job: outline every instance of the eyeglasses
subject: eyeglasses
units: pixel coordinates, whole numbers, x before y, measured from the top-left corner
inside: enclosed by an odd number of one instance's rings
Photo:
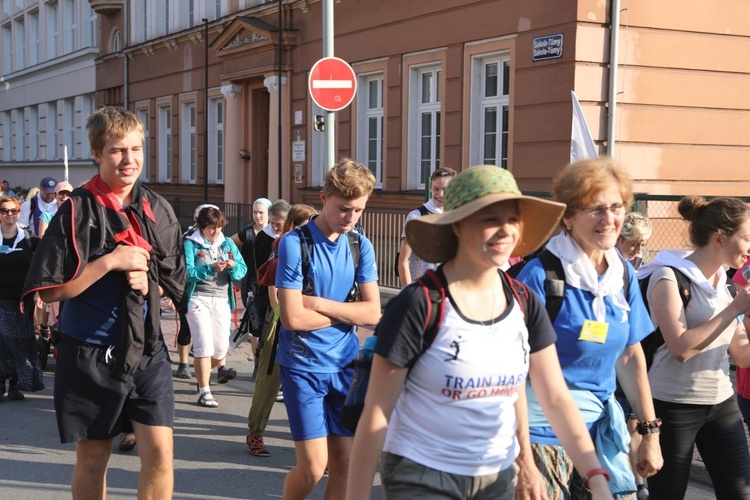
[[[582,208],[578,208],[578,210],[585,212],[589,217],[594,218],[600,218],[604,217],[608,210],[610,212],[616,216],[622,216],[625,212],[625,205],[620,203],[621,204],[614,204],[608,207],[604,206],[588,207]]]
[[[61,196],[69,196],[71,195],[71,191],[66,190],[62,190],[58,192],[57,191],[56,195]]]
[[[20,209],[16,208],[9,209],[5,208],[0,208],[0,214],[6,215],[8,214],[17,215],[20,213]]]

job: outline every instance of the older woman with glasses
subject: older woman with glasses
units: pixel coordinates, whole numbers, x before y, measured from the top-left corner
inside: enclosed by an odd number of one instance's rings
[[[637,489],[628,461],[629,436],[622,409],[613,395],[618,378],[642,427],[648,432],[639,449],[637,470],[645,478],[660,470],[662,459],[659,446],[658,424],[654,411],[643,352],[639,342],[653,330],[643,302],[632,266],[620,257],[615,247],[629,205],[633,199],[631,182],[626,172],[610,159],[584,160],[567,166],[553,182],[554,198],[568,206],[560,223],[564,231],[551,239],[542,255],[530,261],[517,277],[541,297],[551,317],[557,336],[556,347],[564,377],[594,437],[599,458],[611,475],[610,488],[616,498],[633,498]],[[528,387],[530,433],[535,462],[546,482],[550,499],[569,498],[586,498],[584,484],[543,413],[532,388]],[[555,263],[562,275],[552,280],[549,271],[550,263]],[[551,303],[559,304],[559,310],[551,312]]]
[[[0,228],[2,232],[2,244],[0,248],[0,381],[2,385],[0,389],[0,402],[5,392],[5,380],[9,379],[8,397],[12,400],[24,400],[23,391],[38,391],[44,389],[41,364],[36,353],[36,345],[33,324],[33,305],[31,301],[25,302],[21,308],[21,293],[33,254],[39,240],[18,224],[20,209],[20,201],[8,196],[3,196],[0,200]]]
[[[631,263],[636,270],[640,267],[643,262],[643,251],[653,232],[653,226],[651,220],[638,212],[631,212],[626,215],[624,221],[616,246],[617,249],[622,256]]]

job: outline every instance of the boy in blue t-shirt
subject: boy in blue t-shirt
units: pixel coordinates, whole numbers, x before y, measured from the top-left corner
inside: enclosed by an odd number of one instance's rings
[[[320,195],[323,206],[321,213],[308,224],[313,239],[306,285],[314,284],[314,295],[303,295],[302,252],[307,250],[307,245],[296,231],[290,232],[280,240],[276,283],[279,298],[281,327],[277,356],[290,426],[295,445],[297,464],[286,477],[283,495],[285,499],[305,499],[328,468],[327,498],[343,498],[345,494],[348,463],[353,434],[340,424],[339,417],[352,377],[352,364],[359,345],[353,326],[373,325],[378,322],[381,310],[374,250],[368,239],[359,235],[360,257],[356,272],[347,235],[359,219],[375,184],[375,178],[366,167],[346,158],[328,172]],[[361,297],[359,301],[345,302],[355,280],[359,286]]]

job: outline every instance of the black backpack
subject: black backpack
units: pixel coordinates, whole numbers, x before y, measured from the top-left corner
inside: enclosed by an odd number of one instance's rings
[[[651,367],[655,352],[666,343],[658,326],[654,331],[641,341],[647,365],[647,370]],[[678,288],[678,292],[682,302],[683,309],[686,310],[691,298],[690,281],[688,277],[678,269],[672,266],[665,266],[670,268],[674,273]],[[638,281],[639,285],[646,308],[650,315],[650,309],[647,296],[647,291],[652,274]],[[734,298],[737,294],[737,290],[735,284],[727,274],[727,289]]]
[[[395,257],[394,265],[394,269],[395,275],[398,280],[399,276],[399,265],[400,251],[397,251]],[[420,212],[420,216],[424,216],[430,214],[429,210],[428,210],[423,203],[417,210]]]
[[[409,371],[420,356],[426,352],[432,344],[440,327],[444,316],[446,295],[445,288],[436,271],[430,269],[416,281],[427,298],[427,313],[423,329],[422,346],[420,353],[413,361]],[[355,361],[355,372],[349,392],[355,397],[348,397],[342,409],[341,422],[343,426],[354,433],[363,410],[366,390],[361,390],[360,386],[368,381],[372,362]],[[525,313],[528,309],[529,293],[526,285],[507,275],[511,290],[524,316],[525,323],[528,319]]]

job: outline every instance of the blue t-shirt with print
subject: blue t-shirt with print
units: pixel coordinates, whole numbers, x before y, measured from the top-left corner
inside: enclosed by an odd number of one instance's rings
[[[594,295],[590,292],[575,288],[565,282],[564,299],[559,312],[553,324],[557,336],[556,347],[563,375],[569,387],[591,391],[601,402],[607,399],[614,393],[616,386],[615,363],[627,346],[638,343],[654,330],[643,301],[634,270],[628,262],[627,266],[629,283],[627,300],[631,308],[623,322],[623,311],[614,305],[609,295],[604,298],[608,328],[605,343],[578,340],[585,320],[596,321],[593,311]],[[539,259],[532,259],[519,273],[518,278],[540,297],[546,305],[546,297],[544,291],[545,271]],[[531,428],[532,442],[552,442],[556,444],[551,428]],[[529,407],[530,413],[542,409]]]
[[[298,331],[292,332],[280,327],[279,344],[276,360],[281,366],[314,373],[335,373],[340,371],[353,360],[359,347],[358,339],[351,325],[340,323],[328,327],[307,332]],[[314,283],[316,296],[341,302],[345,300],[354,282],[354,264],[347,237],[341,234],[336,241],[330,241],[312,221],[308,225],[313,241],[313,253],[310,257],[309,279]],[[276,287],[302,291],[303,284],[301,265],[302,247],[298,233],[293,231],[284,235],[279,243]],[[377,281],[378,277],[374,250],[370,241],[360,234],[360,257],[356,279],[359,284]]]

